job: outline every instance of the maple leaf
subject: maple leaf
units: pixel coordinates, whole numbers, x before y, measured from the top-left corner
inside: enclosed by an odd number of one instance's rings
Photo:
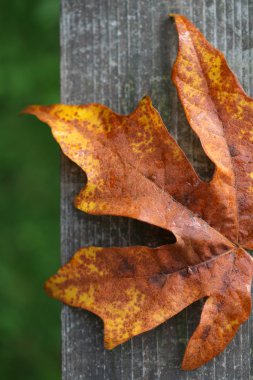
[[[50,126],[53,134],[65,154],[87,173],[88,182],[75,199],[76,208],[89,213],[127,216],[155,225],[172,232],[176,238],[176,243],[153,249],[141,246],[122,248],[105,248],[93,247],[83,248],[46,283],[46,291],[52,296],[72,306],[84,308],[100,316],[104,320],[105,347],[110,349],[136,335],[153,328],[170,318],[195,301],[207,296],[202,312],[200,321],[187,346],[182,365],[182,369],[194,369],[211,359],[222,351],[234,336],[239,327],[249,316],[251,308],[251,282],[253,270],[252,259],[245,249],[253,249],[253,221],[251,217],[253,206],[253,165],[252,152],[253,130],[253,100],[246,95],[228,66],[223,55],[208,43],[198,29],[183,16],[174,15],[179,38],[179,49],[172,76],[189,123],[198,136],[205,152],[215,165],[215,172],[210,182],[204,182],[199,178],[181,149],[170,135],[148,97],[143,98],[134,112],[128,115],[119,115],[101,104],[77,105],[30,106],[24,112],[33,114]]]

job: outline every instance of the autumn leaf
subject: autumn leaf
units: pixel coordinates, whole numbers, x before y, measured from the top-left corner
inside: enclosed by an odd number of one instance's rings
[[[24,112],[33,114],[51,127],[53,135],[66,155],[87,173],[88,182],[75,199],[77,209],[93,214],[127,216],[155,225],[173,233],[176,239],[176,243],[153,249],[141,246],[122,248],[105,248],[93,247],[83,248],[45,284],[48,294],[72,306],[87,309],[102,318],[104,322],[105,346],[110,349],[138,334],[151,329],[170,318],[195,301],[207,297],[199,323],[187,346],[182,367],[187,370],[196,368],[220,353],[232,339],[239,327],[249,316],[251,308],[251,282],[253,269],[252,260],[246,249],[253,249],[253,223],[252,216],[253,200],[253,160],[252,156],[253,126],[253,100],[246,95],[228,66],[223,55],[208,43],[200,32],[184,16],[174,15],[179,38],[179,50],[172,77],[190,125],[199,137],[204,150],[215,166],[215,172],[210,182],[205,182],[200,179],[176,142],[170,135],[148,97],[143,98],[134,112],[128,115],[119,115],[101,104],[78,105],[29,106]]]

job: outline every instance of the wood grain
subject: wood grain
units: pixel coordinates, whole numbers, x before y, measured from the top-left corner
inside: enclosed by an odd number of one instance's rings
[[[128,113],[133,110],[138,100],[145,94],[149,94],[162,116],[170,131],[176,138],[202,177],[209,178],[212,174],[212,165],[205,157],[198,141],[190,130],[170,78],[170,74],[177,50],[177,37],[173,23],[168,17],[168,13],[182,13],[191,19],[214,45],[224,52],[230,64],[247,92],[252,95],[253,89],[253,0],[176,0],[166,1],[144,0],[61,0],[61,92],[62,102],[73,104],[99,102],[107,105],[121,113]],[[252,339],[252,319],[243,325],[236,337],[223,353],[213,361],[193,372],[184,372],[179,369],[186,342],[198,323],[202,302],[193,305],[172,319],[154,330],[137,337],[112,351],[104,351],[103,346],[103,323],[95,316],[87,312],[64,306],[62,312],[62,380],[175,380],[212,380],[251,380],[253,376],[251,353]],[[62,264],[69,259],[79,247],[91,245],[106,246],[124,246],[143,243],[150,244],[164,239],[163,234],[148,228],[145,224],[124,218],[110,217],[97,217],[84,214],[73,207],[73,199],[85,181],[85,176],[77,167],[62,156],[61,177],[61,230]]]

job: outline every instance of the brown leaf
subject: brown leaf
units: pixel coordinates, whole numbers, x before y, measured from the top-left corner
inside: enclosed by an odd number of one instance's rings
[[[183,369],[192,369],[201,365],[222,351],[233,337],[241,323],[248,318],[251,308],[251,301],[250,288],[252,273],[252,266],[251,257],[242,249],[233,249],[203,262],[202,259],[194,265],[183,255],[180,247],[176,244],[153,249],[145,247],[113,248],[100,248],[96,247],[84,248],[77,252],[69,263],[59,270],[58,274],[50,278],[46,284],[48,294],[72,306],[84,308],[100,316],[104,322],[105,347],[110,349],[136,335],[153,328],[170,318],[192,303],[204,297],[209,297],[205,304],[199,325],[188,344],[183,363]]]
[[[233,337],[239,327],[249,316],[251,305],[250,288],[253,268],[251,256],[244,250],[253,248],[252,236],[253,178],[252,142],[253,138],[252,120],[253,101],[244,93],[220,52],[212,47],[195,27],[184,16],[174,15],[179,36],[179,52],[173,71],[173,78],[190,124],[199,137],[206,153],[215,165],[215,172],[212,180],[208,183],[201,181],[182,151],[167,131],[158,113],[153,107],[148,97],[143,98],[134,112],[129,115],[118,115],[108,108],[99,104],[79,105],[30,106],[24,112],[33,114],[49,125],[63,152],[87,173],[88,183],[75,199],[75,206],[83,211],[100,215],[104,214],[128,216],[160,227],[174,233],[177,243],[153,249],[141,246],[124,248],[84,248],[77,252],[71,261],[60,269],[58,273],[47,281],[46,290],[52,296],[66,303],[92,311],[103,319],[105,327],[105,344],[107,348],[112,348],[134,336],[155,327],[200,298],[208,297],[203,309],[199,325],[188,343],[183,362],[183,369],[195,369],[222,351]]]
[[[175,83],[189,123],[200,139],[205,152],[216,166],[215,174],[211,182],[205,186],[207,193],[200,186],[196,189],[188,207],[195,212],[199,213],[210,225],[220,231],[231,240],[240,244],[245,248],[253,249],[253,220],[251,216],[253,209],[253,100],[245,94],[234,74],[229,68],[223,54],[209,44],[199,30],[183,16],[177,15],[175,17],[177,30],[179,35],[179,51],[173,70],[172,78]],[[209,206],[211,202],[215,206],[212,213]]]

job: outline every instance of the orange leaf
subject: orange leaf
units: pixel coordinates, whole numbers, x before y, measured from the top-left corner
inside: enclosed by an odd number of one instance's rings
[[[176,244],[153,249],[145,247],[113,248],[100,248],[96,247],[84,248],[77,252],[69,263],[59,270],[58,274],[50,278],[46,284],[46,289],[49,295],[72,306],[84,308],[100,316],[104,322],[105,347],[110,349],[136,335],[151,329],[170,318],[192,303],[204,297],[209,297],[205,304],[199,325],[188,344],[183,363],[183,369],[194,369],[209,360],[222,351],[233,337],[239,326],[248,318],[251,308],[251,299],[250,288],[252,273],[252,264],[251,257],[242,249],[232,249],[218,256],[213,257],[205,261],[201,259],[193,266],[185,251],[183,256],[181,247]]]
[[[212,180],[208,183],[199,178],[182,151],[167,131],[158,113],[153,107],[148,97],[143,98],[134,112],[129,115],[118,115],[108,108],[100,104],[76,105],[31,106],[23,112],[33,114],[50,126],[53,134],[65,154],[87,173],[88,182],[75,199],[75,206],[83,211],[94,214],[122,215],[144,221],[172,232],[176,238],[176,243],[153,249],[141,246],[124,248],[84,248],[77,252],[71,261],[60,269],[58,273],[47,281],[46,290],[52,296],[70,305],[86,309],[103,318],[105,329],[105,346],[110,349],[136,335],[155,327],[200,298],[208,297],[203,309],[199,325],[188,343],[183,362],[183,369],[194,369],[211,359],[222,351],[233,337],[241,323],[248,318],[251,307],[250,288],[253,270],[252,259],[245,250],[253,247],[253,226],[251,216],[253,205],[253,162],[252,155],[253,127],[253,101],[244,93],[227,64],[222,54],[211,46],[197,29],[184,16],[174,15],[179,36],[179,52],[173,71],[173,78],[190,124],[199,137],[206,153],[215,165],[215,172]]]
[[[252,147],[253,139],[253,100],[245,94],[234,74],[229,68],[223,54],[209,44],[199,30],[183,16],[176,15],[175,19],[179,37],[179,51],[173,70],[172,78],[175,83],[189,123],[200,139],[205,152],[216,166],[214,177],[208,186],[211,199],[200,189],[195,192],[196,199],[191,199],[190,207],[194,212],[198,212],[212,226],[223,233],[232,240],[241,244],[244,248],[253,249],[253,220],[251,216],[253,211],[253,151]],[[211,212],[209,207],[210,201],[215,205],[215,212]]]

